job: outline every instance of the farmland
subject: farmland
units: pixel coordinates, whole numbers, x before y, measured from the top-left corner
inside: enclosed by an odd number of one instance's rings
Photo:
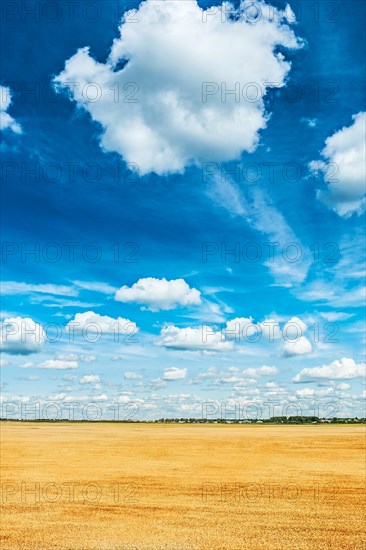
[[[2,468],[1,492],[2,510],[1,549],[107,550],[210,549],[288,550],[303,549],[360,549],[365,547],[365,425],[343,425],[271,426],[267,425],[203,425],[87,423],[22,423],[2,422],[1,426]]]

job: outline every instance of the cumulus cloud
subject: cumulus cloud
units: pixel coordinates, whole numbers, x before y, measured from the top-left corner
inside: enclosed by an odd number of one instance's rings
[[[17,134],[23,133],[22,132],[21,126],[16,122],[14,118],[10,116],[7,112],[12,102],[11,90],[8,87],[0,86],[0,130],[3,131],[7,129],[12,131]]]
[[[225,341],[225,336],[219,331],[212,330],[212,327],[204,325],[200,327],[190,328],[192,327],[180,328],[173,325],[167,325],[161,330],[160,337],[156,344],[169,349],[182,350],[218,352],[232,350],[234,345],[232,341]]]
[[[134,302],[142,305],[151,311],[170,310],[180,306],[184,306],[197,305],[201,303],[200,291],[194,288],[190,288],[188,284],[182,279],[168,280],[164,278],[158,279],[151,277],[140,279],[130,287],[126,286],[121,287],[115,294],[115,300],[123,302]]]
[[[80,358],[81,361],[87,363],[92,362],[96,360],[96,356],[92,355],[81,355]]]
[[[124,378],[128,380],[137,380],[142,379],[142,375],[132,372],[125,372],[124,374]]]
[[[57,359],[50,359],[37,364],[29,363],[24,363],[23,365],[19,365],[23,368],[33,368],[46,369],[67,370],[74,369],[78,368],[78,361],[68,361]]]
[[[245,338],[249,338],[258,331],[257,326],[253,322],[253,317],[244,318],[246,317],[236,317],[226,323],[225,334],[225,338],[230,339],[234,339],[238,341]]]
[[[343,128],[327,138],[324,148],[321,153],[325,161],[314,161],[309,164],[313,172],[322,172],[327,186],[327,190],[318,190],[317,197],[341,217],[348,218],[354,213],[361,214],[365,209],[366,144],[365,139],[366,112],[360,112],[352,117],[354,122],[349,126]]]
[[[119,29],[121,36],[115,39],[106,63],[97,62],[86,47],[79,49],[75,55],[66,61],[65,68],[55,79],[56,89],[62,89],[102,127],[101,146],[104,150],[117,152],[129,163],[137,165],[141,174],[152,172],[159,174],[181,172],[189,165],[211,160],[228,161],[239,157],[242,151],[253,152],[258,144],[260,130],[266,127],[268,116],[265,111],[263,96],[270,87],[283,87],[291,66],[277,47],[294,49],[302,45],[288,25],[289,10],[282,12],[261,2],[256,3],[262,8],[262,15],[254,23],[245,16],[244,3],[235,10],[231,3],[204,10],[194,1],[178,2],[171,0],[146,0],[133,15],[139,24],[128,23],[130,12],[123,19]],[[239,97],[224,94],[236,86]],[[233,16],[224,15],[229,8]]]
[[[307,329],[307,325],[298,317],[293,317],[288,320],[282,328],[278,320],[274,318],[267,318],[260,322],[254,323],[252,317],[246,318],[237,317],[227,322],[225,330],[225,338],[230,339],[236,339],[236,341],[258,341],[262,338],[267,342],[273,342],[282,338],[286,340],[295,340],[304,334]]]
[[[92,384],[99,383],[100,381],[100,376],[98,375],[85,375],[80,378],[80,383],[83,384]]]
[[[293,340],[298,338],[304,335],[308,328],[306,324],[300,318],[295,316],[289,319],[284,326],[282,330],[283,335],[285,339]]]
[[[269,376],[274,375],[278,373],[278,369],[275,367],[268,366],[264,365],[264,366],[256,368],[250,368],[243,370],[243,374],[247,376],[252,377]]]
[[[301,336],[299,339],[286,341],[283,347],[282,353],[285,358],[291,357],[295,356],[308,354],[312,352],[312,347],[311,343],[305,336]]]
[[[186,368],[182,368],[170,367],[172,368],[165,369],[163,375],[163,380],[171,381],[174,380],[182,379],[186,378],[187,373],[187,369]]]
[[[84,313],[77,313],[74,318],[66,325],[73,331],[78,332],[84,329],[91,333],[108,334],[134,334],[139,330],[136,323],[122,317],[114,318],[107,316],[103,316],[92,311],[89,311]]]
[[[365,363],[356,363],[353,358],[348,358],[344,357],[334,361],[327,365],[322,365],[321,367],[309,368],[304,368],[301,372],[297,374],[293,380],[295,382],[299,382],[310,381],[320,379],[352,379],[360,377],[365,377],[366,374]]]
[[[46,336],[41,325],[30,318],[14,317],[13,318],[5,318],[0,327],[0,349],[4,352],[16,355],[27,355],[33,353],[41,352]]]
[[[96,395],[92,397],[92,400],[95,401],[106,401],[108,400],[108,396],[106,394],[102,394],[100,395]]]

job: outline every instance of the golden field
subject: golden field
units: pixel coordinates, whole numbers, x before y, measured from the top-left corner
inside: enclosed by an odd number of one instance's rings
[[[191,549],[228,550],[365,549],[365,426],[320,425],[298,426],[75,423],[22,423],[2,422],[1,426],[2,506],[1,548],[34,550]]]

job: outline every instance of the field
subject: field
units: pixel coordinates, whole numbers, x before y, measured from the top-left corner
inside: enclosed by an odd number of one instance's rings
[[[82,423],[9,423],[1,423],[2,461],[2,516],[1,549],[39,550],[188,549],[229,550],[364,549],[365,543],[365,427],[333,425],[286,426],[246,425],[187,425]]]

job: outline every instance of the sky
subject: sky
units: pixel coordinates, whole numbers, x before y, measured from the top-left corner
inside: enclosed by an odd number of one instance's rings
[[[365,416],[364,258],[365,202],[364,3],[356,0],[346,2],[248,2],[228,4],[175,0],[136,2],[43,2],[4,3],[2,7],[1,152],[2,233],[1,268],[1,374],[3,417],[66,417],[90,419],[156,419],[164,417],[217,417],[238,418],[315,413],[323,417]]]

